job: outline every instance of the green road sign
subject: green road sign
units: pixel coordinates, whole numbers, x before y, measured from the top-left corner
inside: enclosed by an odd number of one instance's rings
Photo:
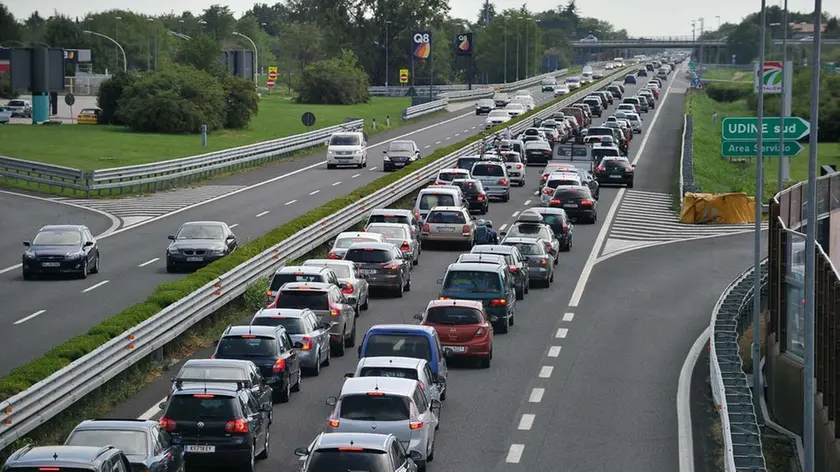
[[[757,156],[757,141],[733,141],[724,139],[721,143],[721,155],[724,157],[753,157]],[[788,157],[792,157],[797,155],[805,149],[799,142],[792,140],[784,140],[784,156]],[[763,157],[778,157],[779,151],[779,145],[778,141],[763,141],[762,145],[763,151]]]
[[[838,64],[834,63],[823,64],[823,69],[825,72],[836,73],[837,71],[837,65]]]
[[[727,140],[742,140],[753,141],[757,139],[758,135],[758,118],[750,117],[735,117],[722,119],[722,139]],[[784,139],[789,140],[798,140],[810,134],[810,125],[808,121],[798,117],[785,117]],[[780,129],[780,118],[776,117],[766,117],[763,121],[763,130],[762,134],[764,140],[778,140]]]
[[[694,71],[696,67],[697,63],[693,61],[689,62],[689,69],[692,71]]]

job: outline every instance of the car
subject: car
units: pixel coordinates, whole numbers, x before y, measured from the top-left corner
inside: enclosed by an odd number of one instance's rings
[[[554,256],[548,252],[547,248],[548,242],[542,239],[525,237],[514,237],[508,236],[500,243],[503,245],[513,246],[517,248],[523,256],[529,260],[530,279],[535,283],[541,283],[547,288],[554,282],[556,260]]]
[[[324,267],[285,266],[276,270],[269,283],[266,292],[266,299],[265,306],[270,306],[275,299],[277,293],[284,284],[291,282],[321,282],[341,286],[335,273],[330,268]]]
[[[648,109],[654,109],[655,107],[655,98],[649,93],[639,93],[641,94],[637,95],[640,100],[643,104],[646,104]]]
[[[372,223],[399,223],[408,224],[412,229],[416,238],[420,227],[420,223],[410,209],[383,208],[383,209],[376,209],[372,210],[365,224],[365,228]]]
[[[387,290],[393,293],[399,298],[403,297],[403,292],[411,290],[411,271],[412,263],[395,244],[385,242],[365,242],[352,245],[343,259],[355,262],[361,274],[367,278],[370,288]],[[355,325],[353,335],[355,344]]]
[[[579,221],[583,220],[594,224],[597,220],[597,201],[593,198],[588,186],[578,185],[576,186],[561,186],[556,189],[549,202],[549,206],[555,208],[562,208],[574,220]]]
[[[9,101],[8,101],[5,107],[11,111],[11,117],[28,118],[32,118],[33,114],[33,108],[31,102],[28,100],[14,99]]]
[[[598,97],[592,97],[590,98],[586,98],[583,100],[584,104],[588,105],[592,111],[593,114],[598,117],[601,117],[603,112],[602,105],[602,100]]]
[[[421,253],[420,242],[412,236],[411,228],[408,225],[399,223],[373,223],[366,228],[366,232],[382,234],[385,238],[387,242],[391,243],[398,247],[406,258],[414,265],[419,264],[419,258]]]
[[[355,298],[345,296],[339,288],[332,284],[313,282],[292,282],[284,285],[280,288],[274,301],[268,308],[302,309],[308,308],[315,314],[320,322],[331,323],[330,331],[331,353],[339,357],[344,355],[346,347],[354,347],[356,340],[356,313],[354,307],[358,302]],[[393,246],[386,243],[357,243],[361,245],[368,244]]]
[[[526,143],[525,148],[526,165],[532,165],[547,164],[552,158],[553,153],[552,146],[549,142],[542,140],[534,140]]]
[[[573,117],[576,120],[578,129],[580,129],[588,125],[586,117],[583,110],[576,107],[569,106],[561,109],[561,110],[565,115]]]
[[[629,103],[623,103],[618,105],[617,110],[618,111],[628,112],[633,113],[638,113],[639,111],[635,105],[634,104],[627,102]]]
[[[602,184],[624,184],[629,188],[633,188],[635,169],[635,165],[630,163],[626,157],[620,156],[609,156],[603,158],[595,170],[596,179]]]
[[[511,102],[510,96],[506,93],[502,92],[499,92],[494,94],[492,98],[497,108],[502,108]]]
[[[421,233],[421,244],[425,249],[432,244],[442,242],[460,244],[469,249],[474,245],[476,225],[468,210],[462,207],[446,206],[437,206],[432,209],[425,220]]]
[[[428,402],[435,400],[440,400],[440,387],[435,381],[434,375],[427,360],[422,358],[397,356],[389,357],[381,357],[375,356],[362,358],[358,361],[355,371],[345,374],[345,378],[374,377],[380,377],[403,378],[417,380],[420,384]]]
[[[520,116],[528,111],[525,105],[517,101],[513,101],[504,107],[504,111],[506,112],[513,118]]]
[[[637,71],[637,76],[640,77],[647,77],[647,70],[642,68]]]
[[[475,114],[479,115],[488,113],[496,109],[496,104],[493,99],[480,99],[475,104]]]
[[[258,367],[250,360],[226,359],[189,359],[182,366],[176,375],[171,378],[171,386],[167,395],[167,399],[177,390],[191,384],[202,386],[206,384],[226,384],[240,388],[250,389],[253,396],[259,403],[271,405],[273,401],[273,390],[262,375]]]
[[[386,150],[383,150],[383,169],[385,172],[402,168],[420,159],[421,157],[420,151],[415,141],[409,140],[396,140],[391,142]]]
[[[505,109],[500,110],[498,109],[489,112],[485,121],[485,128],[487,129],[509,122],[512,118],[510,113]]]
[[[301,369],[305,369],[315,376],[319,375],[322,365],[329,365],[331,356],[329,331],[332,325],[328,322],[319,321],[317,316],[307,308],[301,309],[262,309],[256,312],[250,323],[253,326],[268,326],[272,327],[281,326],[289,336],[298,355]]]
[[[553,92],[555,97],[569,94],[570,92],[570,88],[568,84],[562,83],[558,83],[560,84],[555,85]]]
[[[369,285],[366,279],[360,272],[355,262],[343,260],[325,259],[309,259],[302,264],[305,267],[313,266],[318,267],[326,267],[332,270],[337,276],[342,293],[347,297],[354,297],[358,303],[355,310],[357,318],[361,311],[369,309]]]
[[[588,73],[584,72],[581,76],[581,84],[589,84],[593,82],[593,78],[591,73]]]
[[[623,93],[620,88],[616,85],[611,85],[607,87],[607,91],[611,93],[612,94],[614,99],[622,99]]]
[[[384,236],[374,233],[369,233],[362,231],[364,232],[342,232],[333,240],[331,249],[328,254],[328,258],[339,260],[343,258],[350,246],[356,243],[372,241],[373,242],[385,242]]]
[[[165,251],[166,271],[172,273],[182,269],[194,270],[205,266],[235,251],[238,247],[238,242],[235,235],[226,223],[218,221],[194,221],[183,224],[175,234],[167,236],[171,242]]]
[[[480,301],[484,306],[487,313],[490,317],[495,317],[497,321],[493,325],[501,334],[505,334],[515,322],[516,306],[516,294],[515,281],[502,266],[476,263],[455,263],[448,266],[443,278],[438,280],[441,287],[439,295],[440,300],[456,299],[473,300]]]
[[[525,209],[507,229],[500,233],[506,238],[513,237],[536,238],[544,241],[546,250],[552,255],[555,264],[559,261],[558,256],[560,245],[559,241],[555,238],[553,229],[549,225],[545,224],[541,214]],[[520,254],[525,255],[521,250]],[[529,259],[529,265],[532,263]]]
[[[241,325],[227,327],[218,341],[212,359],[230,359],[249,360],[256,364],[265,380],[272,388],[275,401],[288,402],[290,398],[290,392],[300,391],[302,374],[300,357],[296,349],[304,346],[299,342],[293,342],[283,326],[271,326]]]
[[[507,171],[506,166],[504,162],[493,162],[488,161],[484,162],[476,162],[470,172],[473,177],[481,181],[484,188],[489,198],[497,198],[504,202],[509,201],[510,195],[510,180]]]
[[[529,291],[530,282],[528,272],[528,262],[524,260],[516,248],[495,244],[497,245],[475,245],[469,254],[482,256],[487,255],[499,255],[504,256],[507,266],[508,277],[513,279],[517,300],[522,300]],[[471,259],[467,259],[462,262],[475,263],[485,263],[480,258],[478,261]]]
[[[508,265],[507,255],[503,253],[474,253],[464,253],[460,254],[455,262],[458,263],[473,263],[499,265],[506,269],[509,277],[515,277],[513,272]],[[517,290],[517,299],[524,299],[524,293],[520,297],[519,288],[519,282],[515,283]],[[527,279],[524,283],[528,283]]]
[[[294,452],[303,462],[300,472],[358,471],[373,472],[418,472],[416,461],[422,460],[422,454],[416,451],[407,452],[395,435],[389,434],[355,433],[320,433],[310,446],[296,448]]]
[[[270,448],[270,430],[272,406],[259,404],[249,391],[225,385],[204,385],[186,387],[178,390],[165,402],[159,406],[164,410],[158,424],[173,437],[173,441],[183,448],[186,463],[193,467],[225,466],[254,471],[255,459],[267,459]]]
[[[557,82],[555,78],[551,77],[542,80],[541,85],[541,92],[553,92],[557,86]]]
[[[457,179],[452,182],[452,184],[460,187],[468,203],[468,209],[471,211],[476,211],[480,214],[486,214],[489,210],[489,199],[480,181],[472,178],[470,179]]]
[[[561,171],[568,170],[574,171],[576,168],[574,164],[567,162],[549,162],[544,168],[541,173],[539,188],[542,189],[545,185],[548,178],[552,173]]]
[[[327,141],[327,169],[334,169],[341,165],[353,165],[359,168],[367,167],[367,138],[364,132],[358,131],[341,131],[333,134]]]
[[[100,448],[106,446],[112,446],[120,450],[126,456],[132,467],[124,472],[135,470],[142,470],[158,472],[180,472],[185,466],[183,452],[179,446],[174,444],[169,433],[163,430],[157,421],[145,420],[100,419],[82,421],[70,433],[64,443],[65,446],[88,447]]]
[[[647,63],[645,66],[646,71],[650,72],[654,72],[654,67],[652,63]]]
[[[639,115],[635,113],[627,113],[626,116],[627,120],[630,124],[633,133],[637,134],[641,134],[643,130],[643,126],[642,121]]]
[[[572,171],[568,170],[561,170],[549,175],[549,176],[540,192],[540,204],[543,206],[549,206],[549,201],[554,193],[555,189],[562,186],[574,186],[583,185],[580,177],[576,170]]]
[[[461,300],[431,300],[423,312],[413,316],[421,325],[433,327],[437,332],[445,351],[449,351],[453,357],[459,357],[477,360],[481,368],[489,368],[493,355],[493,336],[494,332],[491,319],[487,314],[481,301]]]
[[[607,105],[612,105],[614,101],[614,97],[613,97],[612,93],[611,93],[605,89],[603,89],[593,93],[600,96],[607,101]]]
[[[584,99],[597,99],[598,101],[599,108],[603,111],[607,109],[609,105],[609,101],[604,94],[599,93],[601,92],[593,92]]]
[[[581,81],[580,77],[574,76],[576,77],[570,77],[565,80],[565,84],[568,86],[569,90],[575,90],[580,88],[581,86]]]
[[[642,111],[640,112],[648,113],[649,109],[648,103],[646,99],[635,96],[631,97],[628,97],[624,99],[623,103],[627,103],[635,105],[638,105],[637,112]]]
[[[595,80],[599,80],[603,78],[604,77],[603,73],[599,71],[596,71],[592,73],[592,78]]]
[[[76,274],[78,278],[85,279],[91,273],[99,273],[100,267],[100,251],[97,241],[85,225],[48,225],[40,228],[31,242],[23,240],[23,245],[26,249],[22,256],[22,276],[24,280],[31,280],[34,276],[50,274],[63,274],[67,273]]]
[[[623,155],[619,147],[614,145],[605,145],[604,146],[602,142],[598,147],[593,147],[592,151],[594,162],[596,168],[605,157],[619,157]]]
[[[529,95],[524,96],[518,96],[514,98],[514,103],[521,103],[525,108],[526,112],[534,110],[536,107],[536,103],[534,99]]]
[[[12,112],[10,108],[4,106],[0,106],[0,124],[8,124],[10,121],[12,116]]]
[[[346,378],[339,397],[327,397],[326,404],[334,408],[327,421],[326,433],[365,433],[371,431],[394,434],[410,451],[421,454],[417,461],[419,470],[426,470],[426,462],[434,457],[435,431],[439,426],[440,401],[427,402],[418,381],[409,379],[380,377]]]
[[[526,170],[526,161],[523,161],[522,157],[518,152],[508,151],[502,151],[501,154],[505,162],[507,173],[510,179],[511,183],[516,182],[518,183],[520,187],[525,185],[527,177]]]
[[[31,443],[11,453],[3,467],[3,472],[65,471],[72,472],[76,471],[97,472],[127,472],[132,470],[132,466],[124,452],[112,445],[98,447],[90,446],[79,446],[55,445],[35,447]]]
[[[475,162],[482,160],[482,156],[478,155],[472,155],[466,156],[459,157],[454,167],[453,168],[470,170]]]
[[[460,179],[471,178],[470,170],[466,169],[453,168],[451,169],[441,169],[432,184],[433,185],[450,185],[454,179]]]
[[[544,223],[550,226],[560,245],[560,251],[565,252],[569,252],[573,246],[574,226],[565,211],[561,208],[541,207],[533,207],[528,210],[540,214],[543,218]]]
[[[433,207],[440,206],[461,206],[467,209],[468,205],[460,188],[456,186],[432,186],[421,190],[416,198],[413,211],[417,219],[422,223]]]

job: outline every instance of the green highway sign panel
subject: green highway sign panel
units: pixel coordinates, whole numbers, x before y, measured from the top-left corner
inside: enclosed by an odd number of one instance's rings
[[[734,117],[722,119],[722,140],[733,140],[752,141],[757,140],[758,134],[758,118],[752,117]],[[810,123],[802,118],[796,117],[785,117],[784,126],[784,140],[798,140],[810,134]],[[780,124],[781,122],[779,117],[766,117],[763,121],[763,130],[762,134],[764,140],[778,140],[780,132]]]
[[[689,61],[689,67],[691,71],[695,70],[697,63],[693,61],[691,61],[690,63]]]
[[[757,141],[736,141],[723,139],[721,143],[721,155],[724,157],[756,157],[758,148]],[[805,149],[799,142],[792,140],[784,140],[784,157],[792,157],[797,155]],[[779,151],[779,146],[778,139],[774,141],[763,141],[762,145],[763,151],[763,157],[778,157]]]

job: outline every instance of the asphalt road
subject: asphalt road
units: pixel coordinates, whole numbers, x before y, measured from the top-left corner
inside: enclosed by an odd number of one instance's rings
[[[511,467],[511,445],[522,443],[522,437],[563,429],[563,434],[583,440],[587,425],[551,422],[548,417],[553,408],[566,402],[565,394],[555,385],[569,375],[562,370],[575,366],[586,332],[579,327],[588,323],[584,315],[567,317],[564,309],[602,226],[607,223],[603,217],[614,202],[618,189],[602,188],[599,206],[602,218],[595,224],[576,225],[574,249],[569,253],[562,253],[555,283],[548,289],[533,289],[523,302],[517,302],[517,319],[509,334],[495,336],[493,365],[489,371],[455,364],[449,380],[449,394],[442,411],[442,425],[436,441],[436,459],[429,467],[434,471],[484,471]],[[290,470],[298,463],[292,451],[296,447],[309,444],[315,435],[323,430],[330,410],[324,403],[324,398],[339,391],[345,373],[353,370],[358,359],[352,349],[345,358],[333,358],[332,364],[317,377],[305,378],[301,394],[294,395],[290,404],[275,406],[275,423],[272,433],[272,456],[257,467],[261,470]],[[412,273],[412,290],[401,299],[380,298],[372,300],[370,309],[359,318],[359,336],[374,323],[412,323],[412,315],[423,310],[429,300],[437,298],[439,288],[436,281],[457,257],[460,251],[426,250]],[[534,193],[540,168],[531,167],[526,187],[513,189],[510,203],[492,203],[487,217],[499,226],[521,211],[537,203]],[[157,417],[156,406],[163,397],[168,387],[166,379],[162,378],[143,389],[135,398],[113,411],[111,417]],[[566,467],[565,458],[555,456],[554,463],[542,464],[534,470],[657,470],[625,468],[623,458],[596,469]],[[536,465],[541,456],[531,448],[557,450],[559,445],[542,441],[525,444],[520,467]],[[591,284],[585,300],[586,306],[604,295],[603,284]],[[531,431],[519,431],[519,424],[524,413],[537,415]],[[576,406],[581,414],[591,414],[603,405],[590,403]],[[607,289],[610,296],[624,291],[623,282],[633,278],[632,274]],[[586,440],[610,449],[610,439],[587,436]],[[546,354],[553,345],[562,348],[550,364],[546,364]],[[572,328],[555,339],[558,325]],[[641,139],[637,135],[630,154],[636,154]],[[616,262],[625,274],[634,266]],[[611,401],[622,402],[613,387]],[[206,349],[197,356],[205,357],[210,354]],[[624,305],[636,302],[623,298]],[[542,366],[557,364],[552,370]],[[535,389],[545,388],[544,396]]]
[[[435,123],[416,124],[413,131],[396,131],[373,137],[367,169],[341,169],[326,171],[322,153],[229,177],[229,182],[249,185],[234,194],[152,219],[137,226],[115,232],[100,241],[102,271],[85,280],[49,279],[23,282],[19,269],[0,274],[0,296],[7,308],[0,311],[0,344],[17,355],[0,358],[0,375],[42,354],[57,344],[73,336],[85,333],[91,326],[146,298],[160,283],[180,279],[183,274],[167,274],[163,258],[168,235],[174,233],[184,221],[222,220],[231,225],[241,242],[247,242],[298,216],[381,176],[383,144],[394,138],[394,134],[408,134],[405,139],[414,139],[425,155],[482,131],[485,117],[468,110]],[[553,98],[550,93],[543,93],[537,87],[530,89],[539,105]],[[29,218],[35,226],[52,222]]]

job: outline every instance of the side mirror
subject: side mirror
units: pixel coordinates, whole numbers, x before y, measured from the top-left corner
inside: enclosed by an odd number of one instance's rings
[[[507,231],[503,231],[505,230],[501,231],[500,230],[500,235],[503,236],[505,236],[507,233]]]
[[[234,235],[231,234],[226,237],[226,241],[231,241],[236,239]]]
[[[387,154],[387,150],[383,150],[382,152],[383,154]]]
[[[297,456],[302,457],[309,455],[309,451],[307,447],[299,447],[294,450],[294,454]]]
[[[356,305],[358,301],[356,297],[351,296],[347,296],[349,297],[346,297],[346,303],[349,305],[354,306]]]
[[[169,235],[168,238],[169,240],[173,240],[173,241],[175,240],[175,236],[173,235]]]
[[[92,241],[87,241],[86,243],[85,241],[84,247],[89,247],[94,245],[94,242]]]
[[[423,457],[421,453],[420,452],[415,450],[411,450],[409,453],[409,457],[412,461],[417,462],[421,461]]]
[[[164,410],[166,408],[167,404],[167,402],[162,402],[158,405],[161,410]]]
[[[330,140],[328,139],[326,140],[325,140],[324,144],[325,146],[329,146],[330,142]]]
[[[418,314],[420,313],[413,315],[413,317],[415,320],[422,321],[423,317],[422,314]]]
[[[293,345],[294,348],[301,349],[303,348],[303,343],[299,342],[295,342]]]
[[[636,166],[636,164],[631,164],[631,167],[635,168]]]
[[[29,241],[24,241],[22,242],[23,246],[27,247],[31,247],[31,242]]]
[[[337,402],[337,397],[333,396],[332,396],[326,398],[325,403],[328,406],[336,406]]]
[[[344,376],[344,378],[352,378],[356,375],[353,373],[345,373]]]

